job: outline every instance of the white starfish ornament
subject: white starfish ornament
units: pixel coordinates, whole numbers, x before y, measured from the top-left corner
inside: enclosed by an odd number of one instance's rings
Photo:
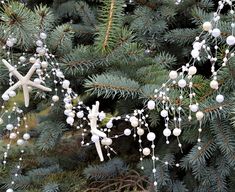
[[[17,82],[8,89],[3,93],[2,97],[10,95],[8,94],[13,91],[22,86],[23,90],[25,106],[28,107],[29,105],[29,86],[34,87],[40,89],[44,91],[53,91],[49,88],[34,82],[30,80],[30,79],[34,73],[37,68],[36,67],[37,62],[39,62],[39,60],[38,59],[34,65],[33,65],[25,76],[23,76],[19,73],[15,67],[14,67],[8,62],[4,59],[2,59],[3,64],[9,69],[9,72],[13,74],[18,80],[18,82]]]
[[[92,106],[92,109],[89,114],[88,117],[90,121],[91,132],[93,136],[98,136],[98,138],[95,142],[96,149],[100,159],[100,161],[104,161],[104,159],[101,147],[99,138],[102,137],[102,138],[106,138],[108,136],[105,133],[97,129],[97,122],[98,118],[97,118],[99,114],[99,102],[97,101],[95,105]]]

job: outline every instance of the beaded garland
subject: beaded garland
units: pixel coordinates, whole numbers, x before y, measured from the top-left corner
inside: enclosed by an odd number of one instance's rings
[[[40,32],[35,42],[37,47],[33,56],[27,59],[24,53],[19,57],[19,61],[16,64],[11,57],[11,51],[18,40],[11,34],[7,40],[6,44],[3,48],[7,51],[7,59],[2,61],[9,70],[9,83],[10,87],[2,96],[4,102],[1,107],[0,120],[0,124],[5,123],[9,138],[6,151],[4,153],[3,164],[6,166],[8,154],[14,140],[18,146],[24,146],[30,138],[28,131],[27,119],[23,111],[16,102],[11,109],[6,109],[5,104],[8,100],[16,95],[15,89],[23,85],[25,102],[25,106],[29,107],[29,98],[30,90],[34,87],[47,91],[54,91],[51,104],[52,108],[61,98],[63,100],[65,109],[66,121],[70,126],[74,126],[75,122],[79,122],[76,128],[83,130],[81,146],[88,146],[93,143],[96,145],[97,152],[102,162],[104,160],[101,148],[103,145],[107,151],[107,157],[111,159],[111,152],[117,154],[112,147],[113,139],[117,139],[122,136],[132,136],[138,139],[139,145],[140,158],[141,164],[145,157],[151,156],[152,160],[152,172],[155,179],[154,186],[157,186],[156,168],[156,161],[163,162],[163,165],[180,167],[179,163],[170,164],[168,161],[162,161],[155,151],[155,146],[156,134],[149,129],[147,110],[154,110],[157,106],[161,106],[160,116],[164,119],[165,127],[163,134],[166,138],[166,144],[170,143],[169,136],[174,135],[177,139],[179,148],[182,150],[182,144],[179,137],[182,133],[183,109],[183,100],[189,97],[188,116],[188,122],[195,118],[199,123],[197,143],[198,141],[198,150],[201,150],[202,121],[205,114],[200,108],[200,104],[196,101],[196,94],[193,89],[193,77],[197,72],[196,62],[201,60],[200,55],[205,52],[211,64],[212,77],[210,83],[210,88],[218,92],[215,99],[218,103],[222,103],[225,98],[219,91],[219,83],[217,77],[218,72],[221,68],[226,66],[227,62],[234,56],[234,52],[230,51],[231,46],[235,45],[234,29],[235,25],[231,20],[231,35],[228,35],[225,40],[227,48],[224,54],[223,62],[218,70],[215,70],[215,65],[218,60],[218,38],[222,38],[220,29],[217,27],[220,20],[220,14],[225,5],[230,5],[230,14],[234,16],[234,8],[230,0],[218,1],[218,9],[214,14],[212,19],[203,23],[202,27],[203,31],[195,39],[191,53],[191,60],[187,63],[177,70],[170,71],[168,81],[162,84],[162,86],[154,91],[154,99],[148,101],[142,109],[137,109],[132,113],[110,118],[105,127],[99,127],[99,123],[106,119],[106,115],[103,111],[99,112],[98,102],[91,108],[85,105],[79,99],[77,94],[70,88],[70,81],[66,79],[54,55],[50,53],[45,43],[47,35],[44,31]],[[124,120],[130,123],[130,127],[125,129],[121,134],[112,136],[110,135],[113,125],[113,120]],[[17,72],[17,68],[31,64],[32,66],[25,78]],[[176,87],[180,90],[179,102],[175,103],[174,98],[171,98],[171,91],[172,87]],[[85,133],[89,132],[86,127],[86,124],[90,126],[92,135],[90,142],[85,143]],[[21,154],[17,166],[17,171],[14,176],[17,177],[21,167],[22,157],[24,150],[20,149]],[[54,89],[46,88],[47,79],[53,79],[54,85]],[[214,47],[208,46],[208,40],[213,37],[215,41]],[[5,192],[14,192],[14,177],[10,185],[12,186]],[[148,139],[150,147],[142,145],[142,138]],[[60,98],[58,95],[58,83],[62,87],[61,91],[64,97]],[[20,133],[18,129],[23,122],[25,129],[24,134]],[[16,76],[20,83],[15,83],[11,77]],[[169,125],[171,118],[173,121],[173,130]],[[185,89],[190,90],[188,95],[183,94]],[[30,79],[33,75],[37,76],[32,82]],[[16,120],[12,119],[16,114]],[[73,100],[77,101],[76,106]],[[145,169],[142,164],[141,169]],[[214,52],[210,51],[213,47]],[[27,82],[22,83],[23,80]]]

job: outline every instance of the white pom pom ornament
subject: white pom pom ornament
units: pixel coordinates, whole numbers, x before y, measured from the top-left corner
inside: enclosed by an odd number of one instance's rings
[[[80,112],[76,112],[78,113],[76,114],[78,118],[83,118],[84,116],[84,112],[82,111],[78,111]]]
[[[137,128],[137,133],[140,137],[141,136],[144,134],[144,129],[140,128]]]
[[[164,110],[161,111],[160,115],[165,118],[166,117],[168,116],[168,111],[164,109]]]
[[[25,133],[23,136],[24,141],[25,140],[29,140],[30,138],[30,134],[29,133]]]
[[[195,66],[191,66],[188,70],[188,74],[191,75],[195,75],[197,72],[197,68]]]
[[[24,145],[25,141],[22,139],[18,139],[17,141],[17,145],[21,146]]]
[[[198,105],[194,104],[190,106],[191,111],[193,112],[197,112],[198,110]]]
[[[198,119],[199,121],[204,117],[204,113],[202,111],[198,111],[196,114],[197,121]]]
[[[195,59],[195,58],[199,57],[200,53],[197,49],[193,49],[191,52],[191,56]]]
[[[55,102],[59,101],[59,97],[56,95],[55,94],[52,98],[53,102]]]
[[[11,133],[9,137],[11,139],[16,139],[17,135],[16,133]]]
[[[6,127],[6,129],[10,131],[13,130],[14,126],[11,124],[7,124]]]
[[[14,192],[13,189],[10,188],[5,191],[7,192]]]
[[[212,30],[212,36],[216,38],[220,36],[221,32],[220,29],[216,28]]]
[[[213,89],[218,89],[219,84],[218,83],[216,80],[212,80],[210,83],[210,87]]]

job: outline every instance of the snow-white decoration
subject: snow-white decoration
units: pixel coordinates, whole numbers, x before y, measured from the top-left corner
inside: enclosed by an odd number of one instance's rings
[[[91,132],[93,136],[97,136],[103,138],[104,138],[102,144],[107,145],[111,145],[111,141],[107,139],[110,139],[105,137],[107,137],[107,135],[105,133],[97,129],[97,123],[99,112],[99,102],[97,101],[95,105],[92,106],[92,109],[89,114],[88,117],[90,121]],[[101,141],[97,140],[95,142],[96,149],[100,159],[100,161],[104,161],[104,159],[101,147],[100,142]]]
[[[11,65],[4,59],[2,59],[3,64],[8,68],[10,73],[12,73],[17,79],[18,77],[18,82],[16,83],[3,93],[3,96],[5,96],[9,94],[9,92],[14,91],[18,88],[22,86],[23,90],[25,105],[27,108],[29,105],[29,99],[30,101],[29,92],[30,92],[28,86],[34,87],[44,91],[51,91],[51,89],[49,88],[34,82],[30,80],[30,79],[34,73],[36,69],[35,65],[33,65],[25,76],[23,76],[18,72],[16,68]],[[40,60],[36,61],[39,62],[39,61]]]

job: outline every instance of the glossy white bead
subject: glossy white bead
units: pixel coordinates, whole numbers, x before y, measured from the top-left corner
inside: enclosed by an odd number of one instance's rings
[[[18,139],[17,141],[17,145],[21,146],[24,145],[25,141],[22,139]]]
[[[220,29],[216,28],[212,30],[212,36],[217,38],[218,37],[219,37],[221,33]]]
[[[175,79],[179,76],[178,75],[177,71],[171,71],[169,74],[169,78],[171,79]]]
[[[191,111],[193,112],[197,112],[198,110],[198,105],[194,104],[190,106]]]
[[[164,110],[161,111],[160,115],[165,118],[166,117],[168,116],[168,111],[164,109]]]
[[[199,121],[204,117],[204,113],[202,111],[198,111],[196,114],[197,121],[198,119]]]
[[[12,40],[7,40],[6,45],[9,47],[13,47],[14,44]]]
[[[76,114],[78,118],[83,118],[84,116],[84,112],[82,111],[78,111],[80,112],[76,112],[78,113]]]
[[[72,117],[67,117],[66,122],[71,125],[74,123],[74,118]]]
[[[178,86],[182,88],[184,88],[187,84],[186,80],[182,79],[181,78],[178,82]]]
[[[137,133],[140,137],[141,136],[144,134],[144,129],[140,128],[137,128]]]
[[[195,42],[193,45],[193,49],[198,50],[200,50],[202,46],[203,45],[199,42]]]
[[[235,44],[235,37],[231,35],[227,37],[226,42],[227,44],[231,46]]]
[[[113,126],[113,122],[110,120],[106,125],[107,128],[112,128]]]
[[[26,60],[27,59],[23,56],[22,55],[19,59],[21,63],[25,62]]]
[[[47,34],[42,32],[41,34],[40,32],[40,38],[44,40],[45,39],[47,38]]]
[[[13,189],[10,188],[5,191],[7,192],[14,192]]]
[[[55,102],[59,101],[59,96],[55,95],[52,97],[52,101]]]
[[[42,68],[47,68],[48,66],[48,62],[46,61],[42,61],[41,64]]]
[[[36,58],[32,57],[31,56],[29,60],[30,62],[30,63],[34,64],[36,62]]]
[[[30,138],[30,134],[29,133],[25,133],[23,136],[24,141],[25,140],[29,140]]]
[[[17,135],[16,133],[10,133],[10,134],[9,138],[12,139],[16,139]]]
[[[203,23],[203,29],[204,31],[208,31],[212,30],[212,26],[211,22],[207,22],[209,21]]]
[[[131,130],[129,129],[125,129],[124,131],[124,135],[128,136],[131,135]]]
[[[37,46],[41,47],[43,44],[44,43],[40,40],[37,40],[36,43]]]
[[[150,141],[154,141],[156,137],[155,133],[151,132],[150,131],[147,135],[147,139]]]
[[[70,84],[70,81],[68,80],[64,80],[62,84],[62,86],[64,89],[68,89]]]
[[[199,57],[200,53],[197,49],[193,49],[191,52],[191,56],[194,58],[195,58]]]
[[[150,149],[146,147],[146,148],[143,149],[143,155],[148,156],[151,152],[151,150]]]
[[[219,83],[218,85],[218,81],[214,80],[213,79],[210,83],[210,87],[213,89],[218,89]]]
[[[91,140],[92,142],[96,142],[99,141],[99,136],[97,135],[92,135]]]
[[[191,66],[188,70],[188,74],[191,75],[195,75],[197,72],[197,68],[195,66]]]
[[[169,137],[171,134],[171,130],[169,128],[165,128],[163,131],[163,135],[166,137]]]
[[[177,128],[174,128],[173,133],[174,136],[178,137],[181,133],[181,129]]]
[[[155,109],[155,101],[151,100],[149,100],[147,104],[148,109],[151,110]]]
[[[220,94],[216,96],[216,100],[218,103],[222,103],[224,100],[224,96]]]
[[[13,130],[14,126],[11,124],[7,124],[6,127],[6,129],[10,131]]]
[[[112,144],[112,139],[110,138],[105,138],[101,140],[101,144],[104,145],[108,146]]]

